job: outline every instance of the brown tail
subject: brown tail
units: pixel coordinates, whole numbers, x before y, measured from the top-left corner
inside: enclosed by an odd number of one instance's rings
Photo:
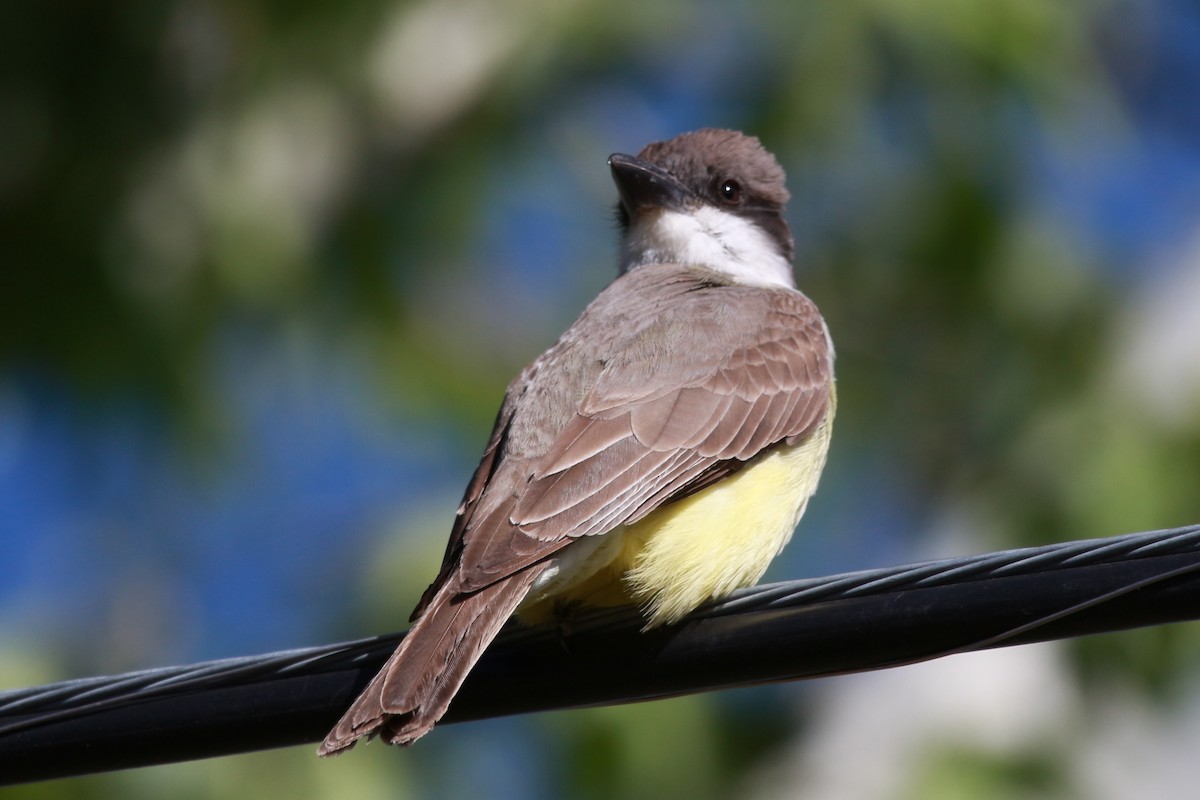
[[[545,567],[535,566],[468,595],[459,594],[446,585],[434,596],[391,657],[330,732],[318,750],[320,756],[333,755],[352,746],[360,738],[377,734],[392,744],[408,745],[428,732],[442,716],[473,666],[527,593],[533,582]]]

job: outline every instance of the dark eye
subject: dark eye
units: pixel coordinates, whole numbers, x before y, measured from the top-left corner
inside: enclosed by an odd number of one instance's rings
[[[727,179],[720,184],[719,191],[721,197],[725,202],[733,204],[739,202],[742,194],[742,190],[738,181],[731,179]]]

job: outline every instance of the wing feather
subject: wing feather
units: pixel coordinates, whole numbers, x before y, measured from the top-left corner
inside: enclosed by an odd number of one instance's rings
[[[661,453],[643,447],[634,437],[628,437],[569,469],[531,481],[513,508],[510,522],[537,536],[535,525],[570,510],[576,515],[585,516],[598,512],[628,485],[643,479],[661,465]]]
[[[570,420],[556,444],[556,449],[546,456],[545,474],[554,474],[574,466],[600,453],[628,437],[631,432],[628,421],[624,416],[613,419],[607,419],[577,415]]]
[[[603,533],[723,478],[756,454],[780,442],[801,440],[815,430],[827,412],[832,376],[832,353],[817,308],[798,291],[720,284],[690,268],[650,264],[626,274],[590,306],[562,339],[527,371],[514,408],[497,420],[505,432],[492,435],[500,453],[487,468],[486,486],[471,493],[457,524],[456,579],[464,592],[475,591],[550,556],[575,538]]]

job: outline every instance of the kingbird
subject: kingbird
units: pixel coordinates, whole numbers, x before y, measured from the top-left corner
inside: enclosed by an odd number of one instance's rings
[[[412,613],[413,625],[394,653],[329,734],[317,752],[334,755],[368,735],[406,746],[428,732],[443,715],[470,670],[511,615],[533,622],[556,620],[576,606],[636,603],[644,612],[647,628],[674,623],[705,602],[755,584],[792,535],[824,468],[835,408],[834,351],[826,325],[814,303],[796,288],[792,265],[794,245],[783,211],[788,198],[783,169],[757,139],[731,130],[705,129],[647,145],[636,157],[615,153],[608,161],[619,194],[620,272],[552,347],[523,370],[509,386],[492,433],[458,510],[439,574]]]

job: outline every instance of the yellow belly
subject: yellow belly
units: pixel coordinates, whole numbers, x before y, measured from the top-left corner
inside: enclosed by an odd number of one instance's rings
[[[518,612],[522,619],[533,622],[553,618],[557,606],[573,603],[604,606],[637,603],[643,607],[650,627],[677,621],[706,601],[755,584],[788,541],[818,483],[828,448],[833,411],[833,405],[817,431],[805,441],[793,446],[779,446],[753,460],[735,474],[691,496],[661,508],[640,521],[600,536],[603,541],[574,543],[569,550],[585,545],[588,555],[561,576],[547,592],[538,592]]]

